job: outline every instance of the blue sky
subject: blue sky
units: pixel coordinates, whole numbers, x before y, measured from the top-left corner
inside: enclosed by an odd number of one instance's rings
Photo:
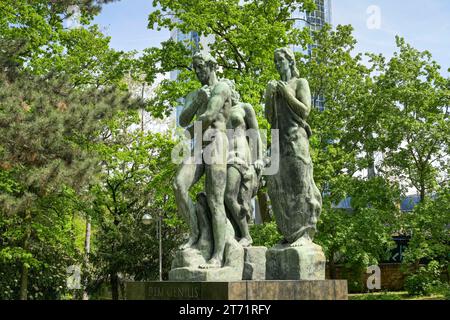
[[[334,27],[338,24],[352,24],[355,30],[354,35],[358,42],[357,52],[367,52],[382,53],[390,57],[395,49],[395,35],[403,36],[407,41],[420,50],[428,50],[432,53],[434,58],[442,67],[444,74],[450,66],[450,0],[332,0],[332,20]],[[104,32],[111,37],[111,44],[113,48],[120,50],[142,50],[148,47],[159,46],[160,42],[169,39],[169,30],[159,31],[147,29],[147,19],[149,14],[153,9],[151,0],[122,0],[116,3],[105,5],[100,15],[95,19],[95,23],[99,24]],[[369,6],[375,6],[379,13],[379,25],[369,24],[378,28],[368,28],[367,21],[373,21],[375,11],[367,12]]]

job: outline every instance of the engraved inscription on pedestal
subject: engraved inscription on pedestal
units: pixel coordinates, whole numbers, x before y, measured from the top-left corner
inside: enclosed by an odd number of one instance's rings
[[[297,280],[291,281],[248,281],[226,282],[125,282],[125,296],[127,300],[347,300],[347,281],[343,280],[319,280],[315,281]]]

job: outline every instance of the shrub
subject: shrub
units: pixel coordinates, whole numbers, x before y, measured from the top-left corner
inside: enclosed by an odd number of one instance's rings
[[[264,246],[268,248],[272,247],[282,240],[282,237],[278,231],[276,223],[272,221],[272,222],[260,225],[250,225],[250,233],[252,237],[254,246]]]
[[[442,287],[442,283],[440,279],[440,276],[442,268],[437,261],[432,261],[425,267],[420,267],[417,272],[407,277],[405,281],[405,288],[410,295],[429,295],[433,293],[436,293],[436,289]]]

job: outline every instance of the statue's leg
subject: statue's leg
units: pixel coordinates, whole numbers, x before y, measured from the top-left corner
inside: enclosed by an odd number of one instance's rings
[[[199,228],[200,232],[200,236],[197,244],[197,248],[201,250],[201,248],[210,247],[212,248],[213,240],[212,236],[211,223],[211,216],[205,192],[200,192],[197,196],[196,210]]]
[[[225,194],[225,204],[232,217],[239,229],[236,235],[243,246],[250,246],[252,242],[251,235],[250,237],[248,226],[246,213],[242,205],[238,201],[239,194],[242,188],[241,183],[241,174],[234,166],[229,166],[227,172],[227,184]]]
[[[211,163],[205,165],[206,172],[205,175],[205,186],[208,204],[212,218],[212,227],[214,243],[214,250],[211,258],[205,265],[201,265],[200,268],[218,268],[222,267],[225,244],[225,238],[227,227],[227,220],[224,202],[224,198],[226,186],[227,172],[227,166],[226,155],[228,148],[228,142],[225,135],[220,138],[216,137],[213,143],[214,145],[214,150],[211,155]]]
[[[200,234],[195,206],[189,195],[189,189],[199,181],[204,172],[204,164],[197,164],[193,163],[184,163],[180,166],[174,181],[173,187],[177,205],[179,214],[183,217],[190,227],[190,236],[188,241],[179,248],[181,249],[185,249],[191,246],[197,242]]]

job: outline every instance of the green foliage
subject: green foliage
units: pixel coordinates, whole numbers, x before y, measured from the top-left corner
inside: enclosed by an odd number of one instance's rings
[[[403,222],[403,227],[410,232],[411,236],[403,261],[405,269],[412,270],[409,274],[405,285],[407,290],[412,294],[420,294],[422,295],[437,292],[439,288],[448,295],[448,291],[444,290],[449,285],[440,281],[445,273],[448,281],[450,260],[449,251],[450,253],[450,231],[448,227],[448,221],[450,221],[450,194],[448,188],[444,188],[431,199],[427,199],[415,207],[413,211],[405,216]],[[420,262],[427,262],[426,267],[421,267],[417,268]]]
[[[166,277],[175,250],[186,230],[176,213],[170,185],[176,170],[169,157],[174,143],[171,136],[131,130],[138,119],[137,113],[128,110],[142,106],[129,98],[124,74],[138,80],[153,84],[159,75],[179,69],[177,81],[163,80],[146,105],[153,116],[161,118],[169,115],[186,94],[199,86],[191,67],[192,42],[163,41],[161,48],[148,48],[138,60],[130,53],[117,52],[109,47],[110,39],[89,23],[105,1],[77,1],[82,13],[80,28],[65,29],[63,23],[72,0],[50,1],[2,0],[0,4],[0,219],[0,299],[16,299],[22,296],[21,278],[26,274],[29,299],[58,299],[70,297],[65,281],[67,267],[74,264],[83,265],[84,277],[91,293],[102,283],[110,282],[116,297],[118,277],[153,281],[158,275],[157,219],[162,215],[163,269]],[[362,55],[353,53],[356,43],[350,26],[325,27],[316,32],[294,28],[293,10],[314,10],[313,0],[216,1],[158,0],[153,3],[160,7],[149,16],[149,28],[169,28],[216,38],[208,47],[221,68],[219,76],[234,80],[243,100],[255,106],[261,128],[269,128],[263,117],[261,101],[267,82],[278,77],[273,64],[273,49],[288,45],[303,47],[316,42],[311,56],[296,53],[300,75],[308,79],[314,97],[323,99],[325,111],[313,109],[309,121],[315,133],[311,139],[311,151],[315,167],[315,179],[323,195],[323,210],[316,239],[323,246],[330,266],[341,262],[347,267],[350,287],[361,287],[360,271],[387,258],[394,230],[412,234],[404,259],[407,269],[424,261],[429,264],[409,276],[407,286],[411,293],[448,292],[448,285],[439,281],[440,271],[449,265],[449,211],[448,160],[450,129],[448,124],[449,84],[428,52],[420,52],[397,37],[398,50],[391,59],[369,54],[370,63],[364,64]],[[276,223],[250,226],[254,244],[271,247],[281,240]],[[412,213],[400,215],[398,208],[401,192],[410,185],[420,190],[422,202]],[[92,254],[83,257],[84,225],[91,220],[93,231]],[[352,212],[336,209],[335,205],[347,197],[351,198]],[[366,179],[360,173],[375,165],[379,176]],[[150,226],[141,225],[141,217],[148,212],[154,219]],[[383,152],[382,163],[375,164],[374,155]],[[409,181],[400,187],[391,181]]]
[[[116,278],[120,273],[124,278],[132,277],[136,280],[154,280],[158,278],[159,244],[157,237],[157,222],[160,216],[162,220],[162,231],[164,274],[168,273],[174,251],[182,242],[183,226],[176,213],[176,209],[171,189],[171,182],[175,173],[175,166],[171,161],[171,152],[174,145],[170,135],[139,131],[133,131],[128,128],[130,123],[136,120],[131,113],[110,124],[110,135],[98,149],[103,169],[100,183],[92,187],[93,201],[93,226],[97,229],[90,263],[94,265],[89,276],[91,280],[90,288],[94,291],[98,286],[107,281],[111,282],[114,298],[118,297]],[[153,217],[152,225],[143,225],[141,219],[146,212]]]
[[[318,226],[317,242],[322,245],[333,273],[335,264],[343,264],[353,270],[364,270],[367,266],[376,264],[386,260],[393,245],[392,235],[398,228],[395,215],[398,211],[396,204],[399,194],[380,178],[375,178],[370,180],[350,179],[347,184],[342,186],[346,191],[345,197],[350,197],[352,210],[336,209],[326,196],[323,210]],[[359,277],[355,281],[360,282]],[[355,275],[359,276],[357,271]]]
[[[402,298],[399,294],[395,293],[382,293],[380,294],[370,294],[356,295],[349,297],[349,300],[402,300]]]
[[[76,200],[89,183],[93,183],[100,168],[94,146],[101,139],[107,128],[107,122],[119,111],[139,105],[125,92],[107,85],[117,83],[121,73],[101,73],[110,80],[101,82],[101,89],[89,85],[88,78],[91,74],[85,74],[84,83],[76,83],[76,76],[82,75],[83,59],[72,59],[70,51],[61,55],[72,68],[62,68],[59,60],[48,69],[56,54],[43,54],[43,47],[54,48],[62,42],[54,41],[56,36],[68,31],[61,30],[58,5],[48,5],[48,1],[35,2],[32,6],[24,1],[7,1],[1,3],[1,9],[10,10],[18,9],[14,15],[2,15],[0,19],[0,133],[3,137],[0,144],[0,269],[7,274],[1,284],[0,291],[4,298],[54,299],[64,297],[68,289],[65,283],[67,267],[80,261],[79,247],[76,243],[76,231],[73,226],[79,207]],[[82,49],[91,53],[97,50],[104,52],[108,44],[94,28],[89,31],[72,31],[74,43],[83,43]],[[85,35],[77,38],[75,32]],[[103,64],[100,69],[108,71]],[[80,46],[75,52],[82,51]]]
[[[62,194],[54,194],[52,199],[41,199],[40,206],[36,203],[33,211],[26,215],[9,213],[4,211],[0,212],[0,268],[3,274],[0,283],[0,299],[19,299],[19,295],[23,266],[29,269],[28,299],[59,299],[66,291],[66,268],[75,263],[78,256],[78,252],[72,240],[71,223],[72,216],[71,209],[71,201]]]
[[[445,300],[450,300],[450,285],[447,281],[447,283],[443,282],[436,288],[434,290],[435,293],[443,296]]]
[[[120,85],[124,88],[123,76],[136,67],[132,59],[133,53],[117,52],[109,47],[110,38],[103,35],[96,24],[89,26],[94,16],[100,11],[100,4],[114,0],[99,1],[92,0],[75,2],[68,0],[50,2],[41,0],[35,0],[32,5],[26,0],[5,0],[0,5],[0,10],[2,14],[0,18],[0,44],[3,49],[7,45],[15,45],[17,50],[8,57],[9,62],[31,73],[39,75],[45,75],[51,72],[65,75],[75,86],[96,86]],[[75,4],[79,6],[81,15],[81,26],[76,28],[64,28],[64,19],[69,18],[68,7]]]
[[[43,75],[50,72],[69,75],[70,81],[76,86],[94,86],[97,88],[109,85],[118,85],[125,89],[124,75],[128,73],[134,66],[132,59],[133,53],[126,53],[115,51],[109,47],[110,38],[103,35],[96,24],[85,28],[64,29],[59,32],[58,43],[52,43],[52,50],[46,50],[45,54],[37,53],[32,55],[27,67],[34,73]]]
[[[335,31],[328,25],[320,30],[312,33],[312,37],[317,46],[312,51],[311,57],[297,53],[299,71],[301,75],[307,75],[316,107],[312,110],[309,121],[315,133],[310,141],[314,166],[314,178],[323,195],[323,208],[318,227],[317,241],[323,246],[333,274],[335,264],[344,264],[350,269],[359,270],[385,259],[392,244],[391,236],[398,226],[396,222],[397,206],[400,196],[398,188],[382,177],[374,177],[370,179],[361,176],[360,172],[364,172],[373,162],[372,155],[378,149],[372,134],[375,130],[374,119],[379,112],[375,110],[372,93],[375,85],[370,77],[374,67],[363,65],[362,55],[353,53],[356,41],[352,35],[352,26],[337,26]],[[351,198],[351,211],[336,209],[336,205],[346,198]],[[359,273],[355,272],[355,287],[360,285]],[[319,106],[325,109],[319,110]]]
[[[330,26],[326,26],[319,31],[313,33],[313,39],[318,46],[312,50],[311,57],[297,53],[299,62],[298,64],[300,75],[306,77],[310,85],[313,99],[313,108],[308,121],[313,129],[313,135],[310,142],[314,168],[314,177],[317,185],[322,192],[332,191],[334,196],[338,196],[340,185],[344,183],[359,170],[367,169],[368,165],[360,153],[369,151],[369,134],[373,121],[370,115],[370,104],[372,100],[370,93],[371,88],[370,71],[362,62],[362,56],[353,52],[356,41],[353,36],[351,26],[338,26],[332,31]],[[334,200],[339,202],[343,198]],[[318,110],[320,106],[324,110]],[[322,101],[321,106],[318,100]]]
[[[0,38],[10,41],[20,40],[26,42],[26,48],[20,56],[20,60],[28,60],[30,56],[38,53],[43,54],[50,49],[53,44],[57,44],[59,32],[64,29],[64,20],[70,16],[68,10],[69,6],[76,4],[80,8],[81,16],[81,21],[85,26],[100,10],[100,5],[115,0],[93,0],[79,1],[65,0],[57,1],[35,0],[31,3],[27,0],[5,0],[0,3]]]
[[[404,255],[404,260],[405,264],[416,264],[420,261],[425,260],[433,260],[437,261],[442,265],[448,265],[450,262],[450,258],[448,254],[450,251],[450,232],[448,225],[450,218],[450,195],[449,188],[444,188],[432,199],[428,199],[414,208],[413,212],[409,213],[403,217],[403,228],[412,234],[409,243]]]
[[[282,237],[278,230],[275,222],[270,222],[260,225],[254,224],[250,226],[250,233],[252,237],[254,246],[264,246],[268,248],[271,248],[282,240]]]
[[[437,289],[442,286],[440,279],[442,268],[440,264],[436,261],[432,261],[424,267],[420,267],[418,271],[411,275],[406,278],[405,283],[405,288],[410,295],[428,295],[436,292],[436,288]]]
[[[396,37],[398,50],[390,61],[386,63],[381,58],[373,58],[380,72],[375,78],[377,89],[376,95],[377,109],[382,110],[376,120],[379,124],[376,131],[380,144],[380,148],[384,155],[382,167],[384,173],[400,181],[410,182],[406,187],[415,187],[420,194],[421,200],[430,195],[443,183],[448,185],[447,177],[449,164],[448,159],[448,151],[450,132],[448,107],[450,103],[450,93],[447,80],[440,73],[440,67],[432,58],[431,54],[427,51],[421,52],[409,45],[403,38]]]
[[[312,0],[298,0],[294,1],[280,0],[258,1],[223,1],[203,0],[194,2],[185,0],[169,1],[153,1],[154,6],[159,5],[161,9],[149,14],[149,28],[154,29],[168,28],[170,30],[177,29],[185,33],[196,31],[199,35],[214,37],[215,41],[208,45],[211,53],[216,58],[222,71],[219,75],[235,81],[237,88],[245,102],[250,103],[256,108],[257,113],[262,114],[260,105],[265,88],[268,81],[277,77],[273,62],[273,53],[275,48],[291,44],[305,47],[310,39],[308,30],[293,28],[294,21],[291,17],[292,12],[296,10],[306,10],[310,11],[315,7]],[[180,69],[181,77],[175,81],[166,81],[162,83],[159,92],[171,92],[170,96],[164,94],[156,97],[150,110],[157,116],[166,113],[178,104],[178,100],[184,96],[193,85],[195,77],[190,67],[191,63],[190,56],[194,49],[190,41],[176,44],[172,41],[163,42],[161,48],[153,48],[147,51],[145,58],[148,64],[160,67],[151,71],[147,78],[151,80],[155,78],[155,73],[162,73]],[[170,19],[175,16],[179,19]]]

